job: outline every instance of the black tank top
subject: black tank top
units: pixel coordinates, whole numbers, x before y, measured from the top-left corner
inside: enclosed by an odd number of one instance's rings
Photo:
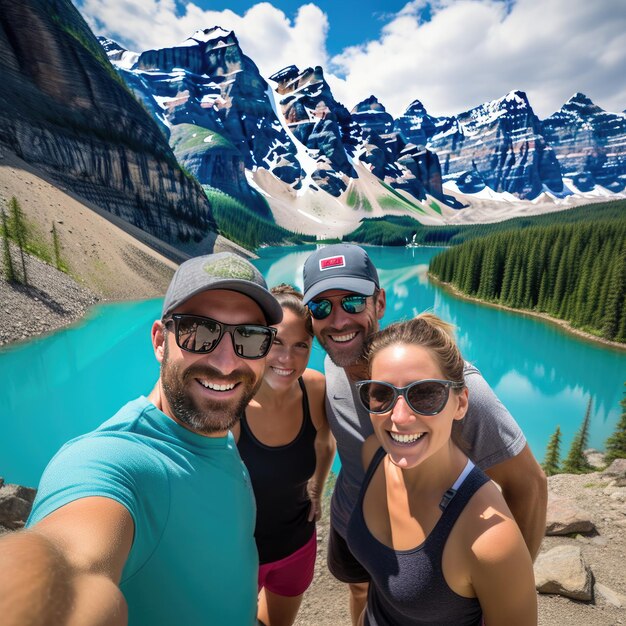
[[[315,471],[316,457],[314,446],[316,431],[310,417],[308,398],[303,380],[299,378],[299,383],[303,393],[302,405],[303,421],[298,435],[288,444],[274,447],[263,444],[251,432],[244,412],[242,416],[238,450],[249,472],[256,500],[257,512],[255,536],[261,564],[273,562],[286,557],[306,544],[314,533],[315,523],[306,521],[311,506],[307,491],[307,483]]]
[[[449,587],[445,580],[442,569],[442,555],[448,537],[456,521],[473,494],[489,479],[478,467],[474,467],[447,504],[440,518],[431,532],[420,546],[409,550],[397,551],[385,545],[372,536],[366,524],[363,513],[363,501],[366,490],[376,469],[386,454],[381,447],[376,453],[367,471],[356,507],[353,511],[348,527],[347,539],[350,550],[371,576],[365,621],[365,626],[412,626],[423,625],[460,626],[479,625],[482,619],[482,611],[477,599],[460,596]]]

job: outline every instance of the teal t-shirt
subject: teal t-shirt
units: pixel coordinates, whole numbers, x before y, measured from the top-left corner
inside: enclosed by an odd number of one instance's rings
[[[255,505],[249,478],[231,434],[220,438],[203,437],[183,428],[142,397],[125,405],[117,414],[94,431],[68,442],[53,458],[44,472],[27,526],[31,526],[61,506],[86,496],[105,496],[120,502],[130,512],[135,524],[134,541],[119,584],[129,605],[129,626],[248,626],[256,623],[257,578],[258,558],[254,539]]]

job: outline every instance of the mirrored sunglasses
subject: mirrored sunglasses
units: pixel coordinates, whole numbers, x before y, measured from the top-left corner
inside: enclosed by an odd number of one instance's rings
[[[368,296],[360,295],[353,295],[344,296],[340,301],[340,305],[343,310],[350,314],[357,314],[365,311]],[[329,299],[311,300],[307,305],[313,317],[317,320],[321,320],[327,318],[332,311],[333,305]]]
[[[460,389],[465,386],[463,382],[444,380],[429,379],[414,382],[404,387],[398,387],[383,381],[368,380],[357,382],[358,396],[361,403],[368,412],[375,414],[381,414],[391,411],[395,405],[399,396],[403,397],[409,407],[414,413],[426,416],[433,416],[441,412],[447,404],[450,388]]]
[[[251,324],[229,325],[210,318],[195,315],[181,314],[174,314],[162,320],[165,325],[173,323],[176,343],[183,350],[198,354],[207,354],[213,351],[219,344],[225,333],[230,333],[234,352],[243,359],[259,359],[265,357],[271,349],[277,328],[260,325]]]

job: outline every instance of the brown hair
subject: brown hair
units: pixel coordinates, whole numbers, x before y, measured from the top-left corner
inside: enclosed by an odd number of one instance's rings
[[[429,350],[446,379],[460,382],[464,382],[463,372],[464,366],[464,361],[453,335],[453,326],[431,313],[423,313],[411,320],[394,323],[373,335],[369,341],[368,350],[368,363],[370,374],[372,360],[384,348],[397,344],[411,344],[421,346]]]
[[[311,336],[313,336],[313,332],[311,316],[309,309],[303,303],[303,297],[302,293],[292,286],[285,283],[281,283],[270,290],[282,308],[288,309],[303,320],[305,324],[305,330]]]

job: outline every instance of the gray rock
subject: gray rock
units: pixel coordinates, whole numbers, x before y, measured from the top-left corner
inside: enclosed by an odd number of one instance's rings
[[[562,496],[559,496],[549,491],[548,496],[548,501],[546,525],[546,535],[564,535],[574,533],[587,533],[595,531],[595,525],[591,520],[589,514],[578,506],[574,501]]]
[[[0,526],[13,530],[23,527],[25,522],[29,515],[36,492],[35,490],[17,485],[7,484],[0,489]]]
[[[592,467],[598,469],[603,469],[606,463],[604,459],[605,457],[604,453],[592,448],[588,448],[583,452],[588,464]]]
[[[534,568],[536,588],[539,593],[556,594],[582,601],[592,601],[592,573],[584,561],[580,547],[562,545],[540,554],[534,564]]]
[[[619,479],[626,479],[626,459],[619,458],[621,459],[616,459],[602,472],[602,476],[611,477],[616,477]]]

